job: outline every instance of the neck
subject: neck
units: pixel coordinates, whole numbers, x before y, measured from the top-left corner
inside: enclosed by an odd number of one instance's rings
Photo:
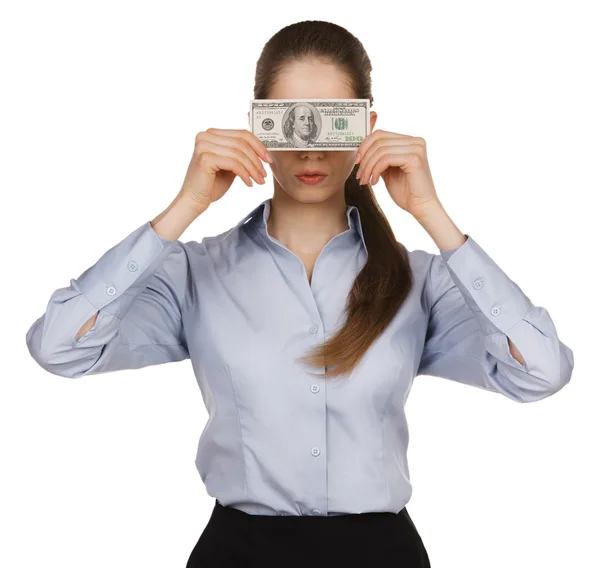
[[[317,255],[329,241],[336,235],[349,229],[346,211],[346,205],[343,191],[335,194],[328,200],[315,203],[303,203],[288,196],[285,192],[275,192],[271,202],[270,214],[266,224],[269,235],[291,250],[300,254],[309,255]]]

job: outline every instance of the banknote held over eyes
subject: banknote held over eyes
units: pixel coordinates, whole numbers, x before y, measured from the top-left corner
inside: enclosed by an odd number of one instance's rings
[[[326,150],[355,150],[370,132],[370,99],[255,99],[250,101],[250,129],[263,143],[270,150],[297,150],[301,149]]]

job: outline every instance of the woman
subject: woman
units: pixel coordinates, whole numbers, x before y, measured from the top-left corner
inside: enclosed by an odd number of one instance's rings
[[[430,567],[427,551],[405,507],[412,493],[406,456],[408,437],[404,406],[415,376],[428,374],[468,384],[526,403],[557,393],[571,378],[574,353],[559,340],[549,312],[533,303],[468,234],[463,234],[447,215],[434,189],[423,138],[374,129],[377,114],[370,112],[371,131],[355,152],[309,149],[270,153],[251,131],[210,128],[198,134],[183,186],[167,209],[132,232],[67,287],[54,291],[44,315],[28,330],[27,343],[34,359],[51,373],[71,378],[190,359],[210,418],[200,437],[196,465],[209,494],[216,499],[211,517],[191,553],[186,567],[275,566],[309,563],[313,566]],[[361,43],[345,29],[329,22],[305,21],[282,28],[265,46],[257,65],[254,99],[373,98],[370,89],[370,62]],[[226,193],[237,175],[249,186],[265,183],[263,161],[269,163],[274,177],[274,193],[227,232],[195,242],[178,240],[188,226]],[[439,247],[440,255],[405,248],[396,239],[371,190],[381,178],[396,205],[414,216]],[[319,183],[309,183],[301,174],[307,170],[326,174]]]

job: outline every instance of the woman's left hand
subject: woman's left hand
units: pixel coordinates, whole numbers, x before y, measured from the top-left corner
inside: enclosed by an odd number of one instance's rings
[[[381,130],[373,130],[361,143],[357,150],[360,155],[358,174],[358,178],[363,186],[371,179],[371,184],[375,185],[381,176],[384,181],[387,189],[395,203],[418,219],[422,218],[427,212],[440,203],[436,193],[427,158],[425,139]]]

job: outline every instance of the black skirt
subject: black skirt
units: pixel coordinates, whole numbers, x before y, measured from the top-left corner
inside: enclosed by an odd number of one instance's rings
[[[431,568],[428,555],[420,536],[405,507],[399,513],[383,512],[374,512],[328,516],[292,516],[253,515],[232,507],[224,506],[215,499],[215,505],[211,516],[190,555],[186,568],[271,567],[299,566],[303,564],[312,568],[343,566],[415,568]]]

